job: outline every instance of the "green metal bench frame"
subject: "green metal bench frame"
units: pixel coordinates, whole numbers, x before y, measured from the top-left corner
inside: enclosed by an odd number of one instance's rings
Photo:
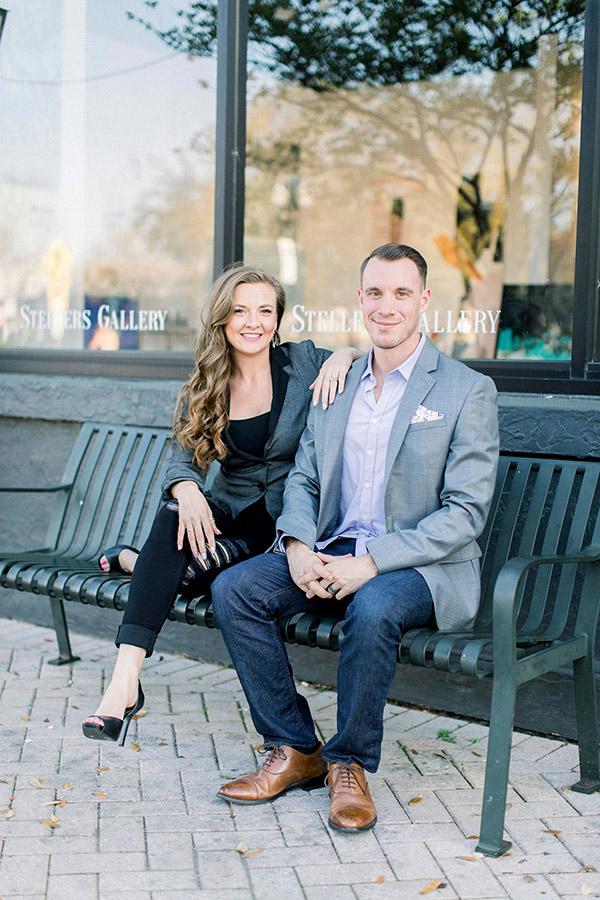
[[[398,650],[399,663],[493,680],[488,751],[478,852],[499,857],[511,847],[503,836],[516,689],[523,683],[572,662],[573,666],[581,779],[570,789],[588,794],[600,789],[599,747],[594,668],[594,652],[600,604],[600,462],[501,456],[494,500],[482,539],[482,603],[473,631],[451,633],[420,629],[407,631]],[[57,496],[44,548],[27,553],[0,552],[0,584],[7,588],[49,597],[59,649],[57,664],[73,662],[63,600],[123,610],[127,602],[129,578],[100,572],[96,560],[103,548],[118,543],[140,546],[148,533],[160,502],[160,473],[168,451],[170,434],[167,429],[84,423],[81,428],[60,484],[33,488],[0,488],[15,492],[55,492]],[[284,641],[337,651],[343,636],[341,619],[302,613],[279,620]],[[217,627],[209,597],[176,599],[169,618],[188,624]]]

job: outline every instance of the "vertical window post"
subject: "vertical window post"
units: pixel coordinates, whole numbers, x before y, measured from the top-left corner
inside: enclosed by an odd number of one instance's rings
[[[247,49],[248,26],[248,0],[219,0],[217,24],[217,102],[214,243],[214,274],[215,278],[230,263],[243,259],[245,168]]]
[[[583,80],[578,200],[577,233],[574,290],[572,378],[586,378],[587,363],[598,358],[600,255],[600,73],[600,4],[595,0],[586,3],[585,25]]]

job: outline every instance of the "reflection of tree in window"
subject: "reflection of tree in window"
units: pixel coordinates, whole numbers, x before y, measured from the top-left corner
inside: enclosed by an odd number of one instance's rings
[[[247,235],[265,248],[283,235],[298,242],[304,254],[305,298],[322,295],[323,278],[329,280],[328,305],[348,304],[357,259],[376,242],[401,238],[422,248],[430,260],[434,285],[440,285],[445,308],[456,313],[464,305],[492,311],[501,307],[502,283],[572,282],[584,0],[529,0],[515,4],[499,0],[451,0],[422,2],[414,0],[250,0],[250,102],[248,130]],[[163,32],[156,23],[161,3],[154,1],[145,24],[169,45],[193,55],[212,53],[216,38],[216,2],[195,2],[180,11],[180,27]],[[460,346],[450,340],[441,349],[473,356],[493,356],[495,335],[460,334]],[[397,197],[403,197],[403,217],[390,212]]]

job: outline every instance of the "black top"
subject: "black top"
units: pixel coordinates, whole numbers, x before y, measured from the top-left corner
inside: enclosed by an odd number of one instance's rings
[[[270,411],[261,415],[245,419],[229,420],[229,437],[236,448],[251,456],[262,458],[268,434]]]

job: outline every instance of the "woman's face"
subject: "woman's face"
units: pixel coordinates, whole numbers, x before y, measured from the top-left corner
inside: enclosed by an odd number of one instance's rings
[[[230,345],[234,351],[247,355],[254,356],[268,349],[277,326],[276,296],[273,288],[264,282],[256,284],[239,284],[234,291],[234,308],[232,316],[225,326],[225,334]]]

